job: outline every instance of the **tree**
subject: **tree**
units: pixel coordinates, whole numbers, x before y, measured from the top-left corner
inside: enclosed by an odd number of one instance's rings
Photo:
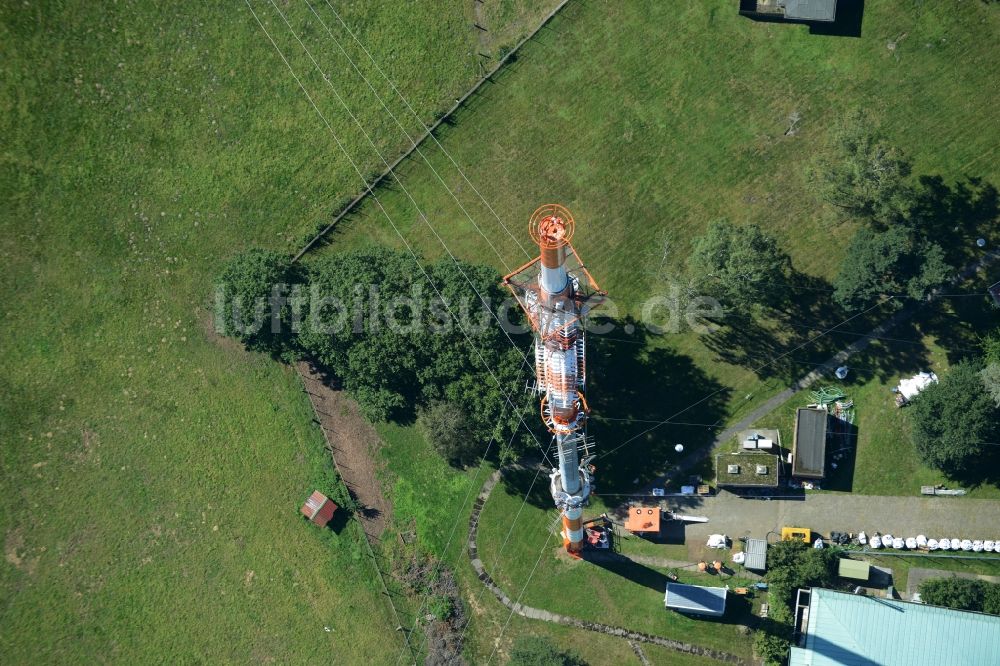
[[[914,199],[912,190],[906,182],[912,170],[910,160],[899,150],[888,143],[867,112],[859,109],[851,113],[835,125],[825,148],[821,150],[808,171],[808,179],[813,189],[819,197],[849,215],[862,218],[882,228],[905,219]]]
[[[917,239],[914,233],[901,225],[884,231],[862,228],[853,237],[834,283],[834,299],[845,308],[858,309],[874,303],[882,294],[903,294],[920,300],[947,279],[950,269],[944,259],[944,253],[938,245]]]
[[[802,541],[779,541],[768,549],[768,571],[767,580],[772,588],[777,588],[779,594],[775,595],[772,589],[772,595],[776,597],[784,595],[783,600],[787,602],[796,589],[804,587],[827,587],[835,581],[836,552],[831,549],[815,549]]]
[[[983,351],[985,362],[988,364],[1000,364],[1000,329],[997,329],[981,338],[980,344]]]
[[[979,367],[968,361],[963,361],[950,369],[938,382],[927,387],[913,401],[911,411],[914,445],[924,462],[954,478],[977,477],[990,470],[989,460],[996,456],[993,444],[1000,433],[1000,414],[993,400],[984,389]]]
[[[515,639],[507,666],[586,666],[586,662],[574,654],[560,650],[547,639],[541,636],[524,634]]]
[[[473,436],[468,417],[461,405],[443,401],[435,401],[418,413],[417,424],[427,441],[447,460],[452,464],[463,465],[473,460],[477,452],[485,446],[485,442],[479,441]]]
[[[981,371],[981,377],[987,392],[994,401],[997,407],[1000,408],[1000,363],[991,363]]]
[[[693,243],[693,252],[689,259],[689,267],[694,277],[709,294],[725,302],[745,308],[760,304],[771,304],[778,300],[790,269],[790,261],[787,255],[780,249],[776,240],[755,225],[735,225],[725,219],[712,222],[704,235],[696,238]]]
[[[279,354],[292,352],[296,346],[292,328],[291,307],[288,297],[298,277],[287,256],[265,249],[251,249],[235,256],[225,265],[217,280],[220,311],[216,313],[221,319],[224,333],[241,341],[249,348]]]

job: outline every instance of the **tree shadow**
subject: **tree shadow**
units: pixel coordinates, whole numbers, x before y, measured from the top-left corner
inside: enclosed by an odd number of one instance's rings
[[[675,462],[679,456],[674,450],[675,444],[682,443],[688,451],[711,444],[715,428],[725,419],[729,389],[710,377],[688,357],[659,344],[646,329],[632,318],[614,321],[613,331],[603,335],[592,332],[589,337],[588,398],[594,416],[589,423],[589,430],[597,442],[597,489],[629,489],[656,479],[663,465]],[[670,423],[657,425],[668,418]]]
[[[522,497],[527,503],[538,508],[551,508],[553,501],[549,489],[549,469],[543,463],[538,462],[529,465],[513,466],[504,469],[501,478],[505,492],[514,497]]]
[[[919,176],[915,202],[910,212],[914,225],[927,237],[938,241],[945,251],[947,261],[954,266],[961,266],[972,258],[977,252],[974,243],[976,236],[984,231],[988,224],[995,223],[1000,215],[1000,194],[994,185],[979,177],[968,177],[949,186],[940,175]]]
[[[703,338],[705,345],[716,354],[717,360],[750,369],[761,379],[777,378],[790,385],[812,370],[824,366],[838,353],[862,338],[893,313],[892,307],[877,308],[866,314],[850,313],[834,303],[832,285],[819,278],[794,271],[788,276],[784,297],[773,306],[756,313],[740,312],[727,312],[724,318],[717,320],[718,327]],[[915,344],[893,355],[869,356],[866,361],[877,376],[885,378],[898,373],[902,367],[926,368],[927,354],[922,345]],[[901,321],[889,335],[902,337],[898,329],[906,324]],[[919,341],[920,333],[910,333]]]
[[[945,297],[918,320],[921,331],[934,337],[938,345],[944,349],[950,365],[966,359],[978,357],[982,353],[980,339],[983,333],[996,327],[1000,319],[1000,313],[991,298],[984,291],[980,299],[970,293],[968,297],[963,296],[951,298]]]

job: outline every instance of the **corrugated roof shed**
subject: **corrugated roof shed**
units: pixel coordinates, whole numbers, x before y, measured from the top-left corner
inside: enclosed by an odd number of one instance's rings
[[[757,571],[764,571],[766,568],[766,558],[767,542],[763,539],[748,538],[746,542],[746,546],[745,550],[746,556],[744,563],[745,568]]]
[[[918,664],[937,664],[953,666],[995,666],[1000,652],[1000,617],[894,600],[883,599],[813,588],[810,597],[808,624],[802,647],[791,647],[789,666],[914,666]]]
[[[786,18],[813,21],[831,21],[835,20],[837,0],[785,0],[784,5],[784,14]]]
[[[796,412],[795,432],[793,446],[793,465],[792,472],[793,476],[821,479],[825,472],[825,455],[827,424],[828,414],[826,410],[811,408],[799,408]]]
[[[868,562],[844,558],[840,558],[838,568],[838,576],[861,581],[868,581],[870,573],[870,566]]]
[[[665,598],[665,607],[671,609],[694,614],[714,616],[724,616],[726,601],[727,588],[697,586],[677,583],[667,583]]]

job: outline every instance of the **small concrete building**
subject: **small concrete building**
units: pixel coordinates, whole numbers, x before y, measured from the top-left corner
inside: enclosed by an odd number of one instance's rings
[[[715,617],[720,617],[724,615],[726,606],[727,588],[708,587],[669,582],[666,587],[665,600],[665,608],[683,613]]]

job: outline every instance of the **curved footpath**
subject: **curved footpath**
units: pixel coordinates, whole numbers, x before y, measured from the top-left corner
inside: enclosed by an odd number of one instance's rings
[[[482,560],[478,557],[477,536],[479,518],[483,507],[500,477],[500,472],[496,471],[486,480],[475,502],[470,519],[468,541],[468,554],[473,567],[479,579],[505,607],[523,617],[554,623],[621,638],[625,640],[652,644],[682,652],[708,657],[725,663],[736,664],[747,664],[744,660],[732,654],[701,647],[664,637],[579,619],[524,605],[511,599],[495,582],[486,571]]]

